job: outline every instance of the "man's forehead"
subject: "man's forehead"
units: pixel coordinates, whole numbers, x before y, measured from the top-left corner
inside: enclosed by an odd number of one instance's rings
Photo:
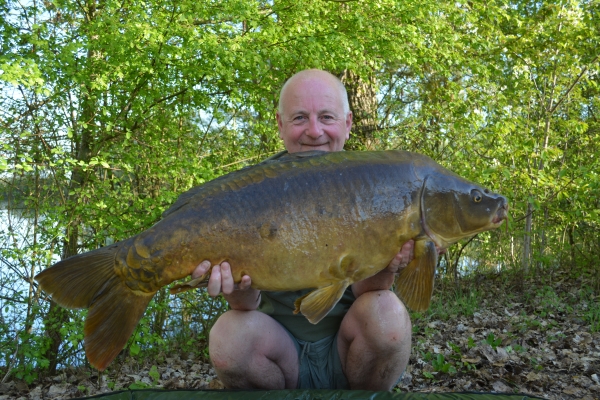
[[[290,93],[289,99],[292,101],[284,103],[284,108],[288,109],[287,111],[292,113],[303,112],[338,112],[344,107],[339,95],[334,92],[317,93],[305,92],[299,92]]]

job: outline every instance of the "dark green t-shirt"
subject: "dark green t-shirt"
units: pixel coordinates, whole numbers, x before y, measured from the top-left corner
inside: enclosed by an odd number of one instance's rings
[[[340,300],[332,310],[316,325],[311,324],[301,313],[297,314],[292,314],[295,308],[294,303],[296,299],[308,293],[314,289],[309,289],[290,292],[269,292],[263,291],[261,294],[261,303],[258,310],[270,316],[280,323],[298,339],[311,342],[315,342],[326,337],[337,333],[341,324],[343,318],[352,304],[356,300],[350,286],[348,287]]]

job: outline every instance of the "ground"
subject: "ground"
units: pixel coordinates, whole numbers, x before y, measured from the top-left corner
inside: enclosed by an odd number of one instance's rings
[[[546,283],[534,278],[523,280],[508,280],[499,276],[477,276],[461,281],[461,289],[450,283],[439,284],[431,310],[424,314],[413,314],[413,350],[409,366],[400,384],[393,390],[420,392],[460,392],[464,391],[522,393],[552,399],[600,399],[600,300],[593,279],[569,278],[570,274],[560,273],[544,278]],[[178,354],[156,358],[151,362],[138,362],[133,359],[118,362],[102,375],[90,368],[66,369],[55,376],[45,378],[30,385],[20,381],[10,380],[0,385],[0,399],[57,399],[87,396],[126,388],[205,389],[218,389],[223,388],[210,365],[192,355]]]

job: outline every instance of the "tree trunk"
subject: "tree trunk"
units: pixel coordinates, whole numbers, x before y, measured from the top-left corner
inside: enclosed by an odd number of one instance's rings
[[[366,78],[361,76],[350,70],[345,70],[341,75],[341,79],[345,86],[348,93],[349,107],[353,114],[353,124],[351,137],[346,146],[347,150],[373,150],[379,147],[380,143],[375,134],[378,128],[377,121],[377,101],[375,89],[375,79],[373,74],[369,74]]]
[[[529,274],[530,270],[531,246],[531,235],[532,225],[533,205],[530,200],[527,205],[527,212],[525,228],[523,250],[523,256],[522,263],[523,271],[525,275]]]

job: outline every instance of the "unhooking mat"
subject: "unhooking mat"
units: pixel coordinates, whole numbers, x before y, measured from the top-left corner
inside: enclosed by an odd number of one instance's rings
[[[142,390],[129,390],[98,395],[86,398],[91,399],[101,398],[105,400],[182,400],[187,399],[210,400],[515,400],[538,399],[542,398],[521,394],[477,393],[472,392],[450,393],[403,393],[343,390],[307,390],[303,389],[291,390],[248,391],[234,390],[166,390],[144,389]]]

